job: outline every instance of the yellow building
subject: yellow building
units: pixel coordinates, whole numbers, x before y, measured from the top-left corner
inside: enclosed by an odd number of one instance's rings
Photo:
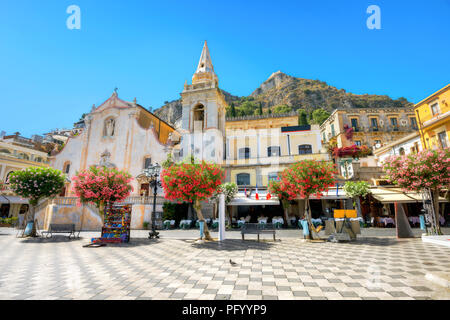
[[[371,148],[377,149],[406,136],[417,130],[417,124],[413,109],[405,108],[372,108],[362,109],[353,108],[349,109],[336,109],[324,123],[320,127],[321,135],[323,143],[336,144],[338,148],[347,147],[355,144],[359,146],[366,145]],[[353,128],[353,133],[350,138],[346,136],[346,128]]]
[[[433,94],[416,104],[414,109],[416,114],[423,149],[434,149],[450,147],[449,139],[450,129],[450,84],[449,84]]]
[[[327,151],[322,149],[319,126],[315,125],[298,126],[298,117],[296,113],[282,115],[274,114],[270,115],[227,118],[226,125],[225,161],[223,166],[227,169],[228,181],[236,183],[240,186],[253,186],[266,187],[271,179],[276,179],[281,172],[291,164],[305,159],[324,160],[329,160]]]
[[[15,195],[8,187],[10,174],[14,171],[23,169],[34,166],[45,167],[49,167],[48,154],[45,152],[37,150],[34,147],[33,141],[15,134],[16,135],[5,136],[0,139],[0,182],[4,187],[2,191],[0,188],[0,217],[6,217],[19,216],[19,218],[23,218],[23,214],[28,210],[27,201]]]

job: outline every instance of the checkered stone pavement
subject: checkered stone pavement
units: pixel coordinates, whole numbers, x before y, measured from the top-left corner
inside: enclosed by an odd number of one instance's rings
[[[129,244],[92,248],[83,248],[90,238],[86,235],[80,240],[67,240],[66,236],[52,239],[19,239],[0,230],[0,299],[218,299],[272,299],[296,299],[305,300],[328,299],[350,300],[373,299],[450,299],[450,291],[425,280],[426,272],[447,272],[450,267],[450,248],[424,243],[419,239],[397,240],[391,237],[378,238],[368,237],[353,243],[304,242],[298,238],[287,237],[275,242],[231,239],[221,244],[217,242],[198,244],[192,240],[167,238],[156,240],[136,238]],[[230,259],[236,262],[236,266],[230,265]]]

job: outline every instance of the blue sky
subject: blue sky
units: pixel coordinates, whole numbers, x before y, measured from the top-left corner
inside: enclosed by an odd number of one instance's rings
[[[231,1],[195,1],[49,0],[45,1],[1,0],[0,5],[0,90],[1,98],[0,129],[10,133],[19,131],[26,136],[43,133],[53,128],[69,127],[85,112],[89,112],[93,104],[99,105],[110,96],[116,86],[120,97],[131,102],[135,96],[143,107],[159,108],[165,101],[177,99],[186,79],[190,81],[198,62],[204,40],[207,40],[221,88],[235,95],[248,95],[273,73],[278,70],[297,77],[321,80],[353,93],[386,94],[394,98],[403,96],[413,102],[417,102],[450,82],[450,0],[416,1]],[[67,7],[74,4],[81,8],[81,30],[70,30],[66,27]],[[381,8],[381,30],[370,30],[366,27],[367,7],[374,4]]]

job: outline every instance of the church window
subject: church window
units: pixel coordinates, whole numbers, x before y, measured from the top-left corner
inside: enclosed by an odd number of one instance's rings
[[[70,162],[66,162],[63,167],[63,173],[68,174],[69,174],[70,170]]]
[[[144,160],[144,169],[150,168],[150,167],[152,164],[151,157],[146,157]]]

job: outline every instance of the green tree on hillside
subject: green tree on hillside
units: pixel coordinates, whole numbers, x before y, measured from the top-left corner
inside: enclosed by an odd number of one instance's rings
[[[244,116],[253,115],[255,110],[257,106],[253,103],[249,101],[245,101],[237,108],[238,114],[238,116]]]
[[[303,109],[299,109],[298,112],[298,125],[302,126],[304,125],[308,125],[307,114],[305,110]]]
[[[231,103],[230,114],[231,117],[236,117],[237,115],[236,109],[234,103]]]
[[[275,114],[284,114],[292,112],[292,107],[291,107],[287,105],[278,105],[274,107],[273,112]]]
[[[312,120],[311,122],[315,124],[322,124],[330,115],[331,114],[327,111],[321,108],[317,109],[312,112]]]

